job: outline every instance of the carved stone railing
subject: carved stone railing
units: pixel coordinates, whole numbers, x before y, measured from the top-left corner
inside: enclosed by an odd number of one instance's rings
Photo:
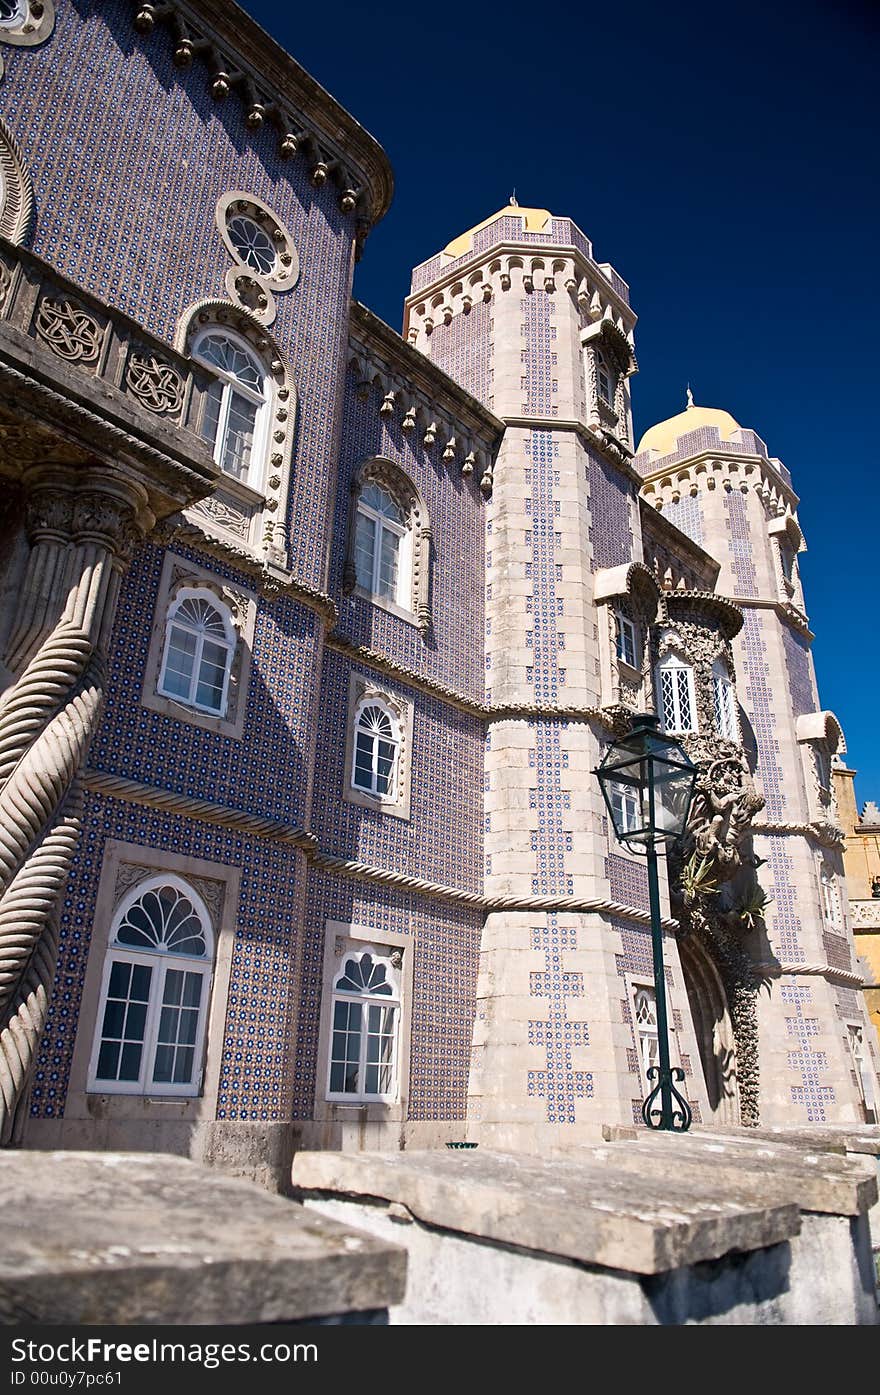
[[[880,932],[880,899],[874,899],[856,900],[850,899],[849,904],[852,928],[856,930],[863,928],[875,928]]]
[[[79,834],[83,767],[102,712],[107,680],[109,640],[122,578],[134,551],[158,522],[209,493],[218,477],[208,446],[198,432],[211,373],[176,353],[141,326],[67,280],[34,255],[0,238],[0,489],[4,529],[0,690],[0,1144],[19,1139],[34,1065],[51,1000],[58,946],[58,906]]]
[[[22,417],[30,418],[27,433],[32,438],[35,421],[62,428],[65,436],[94,454],[117,457],[131,452],[161,468],[163,456],[190,475],[189,491],[194,499],[209,493],[216,477],[209,447],[200,434],[206,392],[215,378],[212,370],[185,357],[131,318],[69,280],[31,252],[0,237],[0,362],[6,387],[0,385],[0,436],[10,457],[9,472],[16,473],[16,441],[22,437]]]

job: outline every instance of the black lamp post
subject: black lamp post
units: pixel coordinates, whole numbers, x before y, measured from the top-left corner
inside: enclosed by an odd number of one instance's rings
[[[648,1068],[648,1080],[657,1080],[643,1104],[642,1113],[646,1126],[659,1130],[687,1131],[692,1119],[691,1109],[673,1082],[685,1080],[683,1070],[670,1066],[656,846],[676,841],[684,833],[698,771],[678,742],[659,731],[659,718],[654,714],[642,714],[634,717],[630,733],[611,745],[596,773],[618,840],[634,851],[645,849],[647,863],[658,1037],[659,1065]]]

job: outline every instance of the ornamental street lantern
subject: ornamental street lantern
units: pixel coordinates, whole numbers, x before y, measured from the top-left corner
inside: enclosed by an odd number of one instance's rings
[[[617,839],[635,852],[644,849],[647,861],[658,1041],[659,1066],[651,1066],[647,1073],[649,1081],[657,1080],[641,1107],[646,1126],[660,1130],[687,1131],[692,1119],[690,1106],[674,1086],[674,1081],[684,1082],[683,1070],[670,1067],[657,860],[657,847],[680,839],[685,830],[698,771],[678,742],[661,732],[656,714],[641,714],[633,719],[631,731],[619,741],[612,744],[596,772]]]

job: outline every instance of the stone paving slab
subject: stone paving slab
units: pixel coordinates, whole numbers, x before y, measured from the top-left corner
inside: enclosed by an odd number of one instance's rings
[[[642,1274],[654,1274],[722,1256],[731,1251],[751,1251],[779,1243],[799,1234],[800,1214],[794,1201],[756,1201],[753,1188],[739,1189],[727,1179],[715,1183],[707,1166],[691,1167],[673,1179],[651,1178],[650,1185],[624,1167],[614,1168],[603,1162],[498,1153],[482,1150],[405,1151],[398,1154],[302,1152],[294,1158],[293,1185],[304,1196],[324,1195],[377,1200],[405,1210],[427,1225],[585,1263]]]
[[[327,1219],[249,1184],[170,1155],[7,1151],[0,1160],[0,1193],[4,1242],[0,1256],[0,1323],[98,1324],[257,1324],[384,1309],[403,1299],[407,1256],[402,1249]]]
[[[786,1144],[795,1147],[837,1153],[861,1153],[880,1156],[880,1125],[841,1124],[837,1125],[793,1126],[782,1125],[751,1128],[740,1126],[713,1127],[693,1125],[687,1137],[725,1138]],[[630,1125],[612,1125],[603,1125],[603,1135],[608,1141],[635,1140],[647,1135],[648,1130]]]

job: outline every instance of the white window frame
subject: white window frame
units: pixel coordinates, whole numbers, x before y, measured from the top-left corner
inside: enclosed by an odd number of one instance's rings
[[[639,654],[638,633],[635,623],[620,610],[615,611],[617,626],[616,649],[617,659],[628,665],[631,669],[638,670],[639,664]],[[632,657],[627,657],[627,643],[628,642]]]
[[[220,408],[213,438],[213,458],[226,476],[258,493],[264,493],[265,469],[272,400],[271,379],[255,350],[244,338],[218,323],[205,325],[192,342],[191,356],[203,363],[215,374],[222,385]],[[236,392],[245,399],[257,405],[247,476],[241,476],[226,468],[224,460],[232,395]],[[202,345],[211,336],[226,339],[256,365],[261,375],[263,389],[259,393],[203,356],[201,352]]]
[[[357,540],[358,518],[367,518],[374,526],[371,575],[368,586],[359,575],[356,584],[362,592],[381,604],[391,604],[410,610],[412,583],[412,529],[408,522],[406,512],[392,492],[381,482],[369,479],[362,485],[358,495],[355,513],[354,564],[357,570]],[[397,538],[397,576],[393,595],[381,589],[380,574],[383,532]],[[400,522],[393,521],[364,501],[363,490],[371,486],[379,489],[390,499],[400,515]]]
[[[390,1104],[397,1100],[399,1093],[399,1065],[402,998],[400,972],[394,965],[389,953],[371,943],[357,948],[344,951],[339,969],[334,978],[330,1007],[330,1028],[327,1060],[325,1097],[329,1102],[347,1104]],[[334,1039],[340,1031],[336,1024],[337,1005],[347,1006],[358,1005],[361,1013],[360,1042],[358,1064],[360,1088],[354,1091],[334,1091],[331,1087],[333,1066],[337,1063],[334,1057]],[[368,1062],[367,1058],[370,1033],[364,1030],[366,1016],[370,1007],[388,1007],[393,1009],[391,1072],[390,1088],[386,1091],[368,1092],[363,1087]],[[340,992],[338,986],[352,960],[360,964],[367,955],[382,964],[385,970],[385,980],[392,988],[391,994],[380,994]]]
[[[86,1088],[89,1093],[159,1097],[195,1097],[201,1093],[204,1074],[205,1043],[214,969],[216,939],[209,914],[201,897],[184,879],[171,873],[160,873],[146,878],[131,890],[119,905],[113,919],[102,975]],[[149,995],[141,1048],[140,1069],[137,1081],[108,1079],[97,1075],[111,975],[115,963],[145,966],[151,969]],[[200,920],[207,953],[200,957],[137,949],[116,943],[116,934],[127,913],[147,892],[171,885],[191,902]],[[156,1053],[168,971],[198,972],[202,979],[197,1029],[193,1046],[193,1071],[190,1081],[178,1083],[154,1080]]]
[[[735,687],[724,665],[719,659],[713,666],[713,703],[717,728],[722,737],[736,744],[741,742]]]
[[[381,697],[367,694],[360,700],[355,711],[350,774],[350,788],[359,794],[378,801],[396,801],[399,779],[399,764],[401,756],[401,732],[397,715]],[[375,707],[388,718],[391,728],[391,739],[374,735],[371,764],[372,787],[368,789],[357,782],[358,736],[361,729],[361,719],[370,707]],[[378,774],[378,752],[380,739],[386,740],[395,748],[386,791],[377,788]]]
[[[230,679],[236,651],[237,637],[230,611],[208,587],[181,587],[175,594],[166,614],[164,642],[157,689],[161,696],[212,717],[224,719],[227,711]],[[226,658],[220,707],[214,708],[197,701],[194,695],[197,691],[205,640],[205,632],[178,619],[177,614],[185,600],[200,600],[206,602],[221,618],[225,633]],[[172,629],[175,625],[180,629],[196,637],[196,647],[190,679],[190,695],[186,697],[170,690],[166,683],[167,666],[171,647]],[[219,646],[219,640],[211,635],[211,642]]]
[[[694,674],[693,666],[687,663],[674,652],[669,652],[661,659],[657,669],[658,708],[665,731],[675,733],[689,733],[698,731],[698,726]],[[686,675],[686,684],[689,712],[685,714],[682,708],[680,684],[676,676],[670,679],[674,720],[672,725],[667,725],[665,719],[664,674],[678,675],[683,671]],[[687,715],[687,723],[682,720]]]
[[[654,984],[634,980],[631,984],[631,1002],[633,1018],[633,1026],[643,1088],[646,1096],[657,1085],[657,1080],[651,1080],[648,1075],[648,1069],[653,1066],[659,1066],[659,1035],[656,1014],[656,992]],[[653,1015],[653,1023],[639,1022],[640,999],[644,999]]]

